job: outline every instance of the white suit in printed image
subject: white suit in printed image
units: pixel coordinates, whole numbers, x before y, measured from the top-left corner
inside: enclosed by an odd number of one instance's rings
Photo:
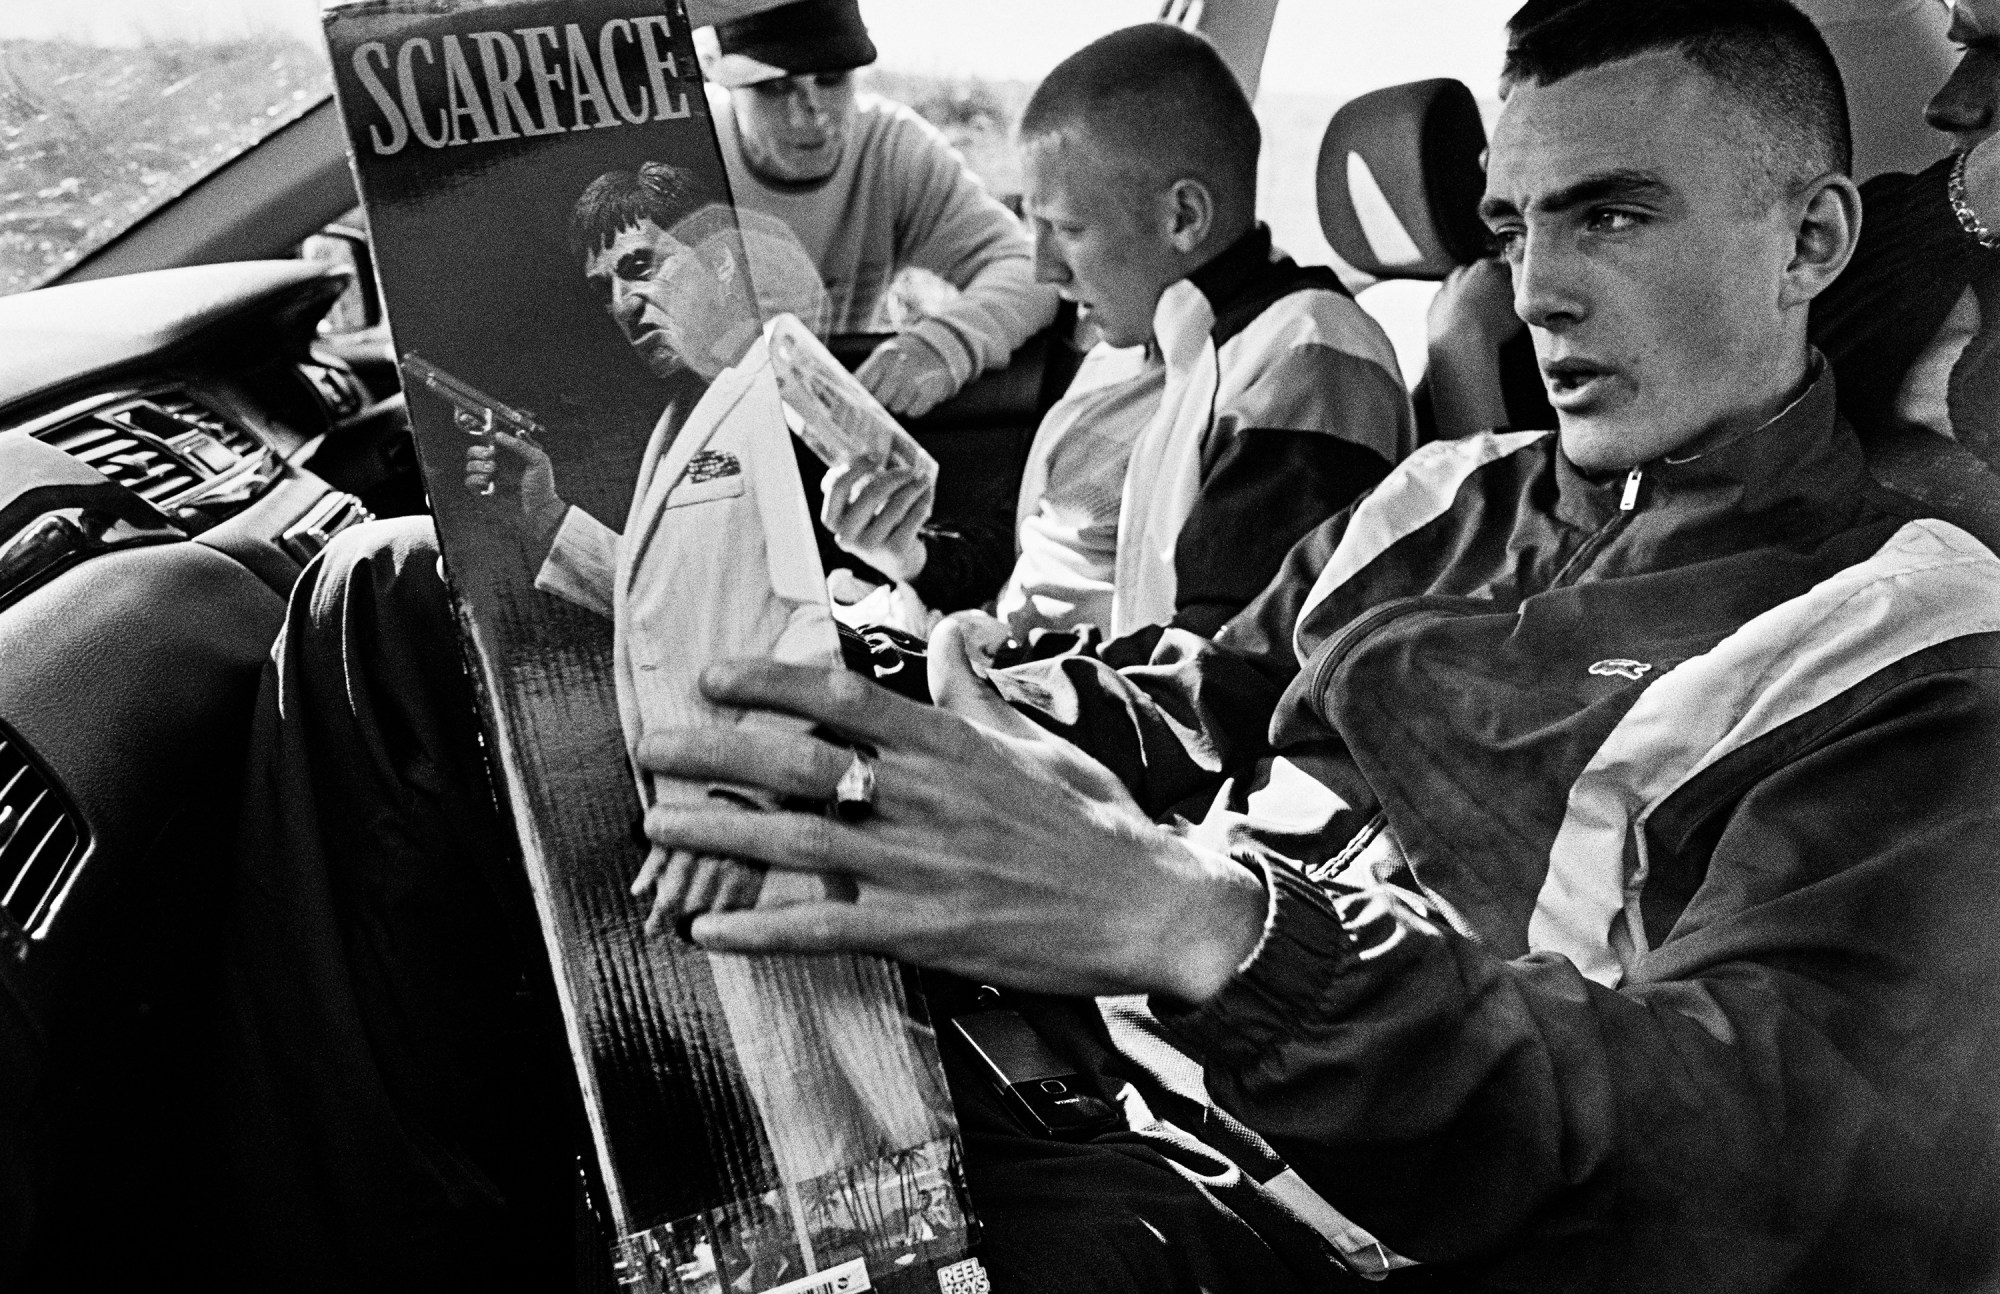
[[[719,658],[762,655],[799,664],[839,664],[838,637],[765,343],[760,337],[737,364],[718,375],[676,435],[663,416],[645,452],[622,535],[575,508],[568,510],[536,586],[612,617],[617,692],[628,755],[634,758],[644,733],[661,727],[782,725],[803,731],[803,721],[720,708],[699,695],[701,668]],[[751,956],[710,954],[713,976],[747,1084],[760,1111],[781,1178],[796,1183],[935,1139],[947,1097],[911,1046],[894,968],[872,958]],[[641,803],[706,801],[710,786],[638,772]],[[818,879],[774,869],[766,880],[761,906],[820,895]]]

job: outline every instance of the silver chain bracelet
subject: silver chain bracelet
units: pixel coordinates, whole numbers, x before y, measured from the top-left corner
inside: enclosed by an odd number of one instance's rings
[[[1961,227],[1985,249],[2000,250],[2000,234],[1988,229],[1965,199],[1965,174],[1969,153],[1960,152],[1949,175],[1947,190],[1948,200]]]

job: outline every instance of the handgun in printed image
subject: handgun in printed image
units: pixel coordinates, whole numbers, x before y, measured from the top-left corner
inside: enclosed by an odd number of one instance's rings
[[[459,430],[485,443],[490,443],[493,433],[500,431],[535,444],[542,427],[533,414],[500,401],[432,364],[412,351],[401,357],[406,391],[414,384],[432,392],[454,406],[454,423]],[[490,479],[475,492],[490,497],[495,489]]]
[[[471,436],[489,436],[496,430],[534,442],[543,428],[532,412],[514,408],[441,369],[411,351],[401,358],[407,388],[410,379],[444,399],[454,407],[457,427]]]

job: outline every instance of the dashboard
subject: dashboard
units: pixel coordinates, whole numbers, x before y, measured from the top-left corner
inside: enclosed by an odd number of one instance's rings
[[[243,563],[281,593],[331,534],[371,513],[361,494],[411,493],[415,467],[402,426],[400,396],[373,392],[345,359],[315,344],[314,323],[346,283],[339,272],[299,262],[264,262],[176,270],[48,290],[0,302],[0,440],[25,436],[58,449],[147,504],[154,531],[201,539]],[[107,541],[84,517],[37,517],[0,535],[0,606]],[[352,490],[335,488],[314,465],[328,469]]]
[[[277,259],[180,268],[81,282],[0,299],[0,1290],[120,1289],[129,1271],[202,1273],[216,1243],[201,1207],[205,1175],[221,1171],[206,1115],[222,1097],[203,1044],[226,1006],[220,963],[245,754],[260,721],[260,690],[297,576],[334,535],[371,517],[423,511],[425,499],[386,329],[322,337],[318,323],[349,284],[348,271],[327,263]],[[1073,374],[1079,356],[1071,315],[910,428],[940,462],[940,517],[1009,513],[1033,427]],[[880,337],[830,339],[843,362],[858,364]]]
[[[213,1099],[201,1044],[223,999],[216,978],[239,789],[262,676],[300,568],[335,534],[380,512],[414,511],[423,501],[392,369],[355,364],[320,341],[316,324],[347,283],[342,271],[296,260],[181,268],[0,298],[0,1289],[83,1289],[120,1280],[115,1272],[201,1270],[205,1103]]]

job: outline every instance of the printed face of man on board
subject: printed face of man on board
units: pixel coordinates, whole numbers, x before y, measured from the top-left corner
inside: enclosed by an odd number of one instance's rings
[[[735,285],[739,277],[734,257],[711,241],[695,247],[643,216],[618,232],[607,246],[586,256],[584,273],[629,344],[655,375],[666,379],[685,367],[705,379],[713,379],[734,357],[722,358],[712,340],[730,331],[744,312]]]

